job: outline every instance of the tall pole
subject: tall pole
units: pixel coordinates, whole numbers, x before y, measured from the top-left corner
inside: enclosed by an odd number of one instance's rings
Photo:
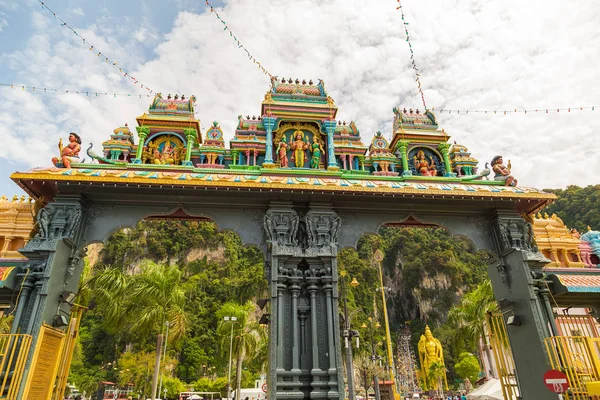
[[[168,321],[165,322],[166,328],[166,333],[164,345],[164,350],[162,362],[163,366],[166,360],[166,356],[168,340],[169,325]],[[160,381],[159,386],[158,393],[159,397],[162,390],[163,374],[161,370],[160,377]]]
[[[345,342],[346,356],[347,382],[349,396],[349,400],[355,400],[353,377],[352,353],[350,335],[350,326],[348,317],[347,298],[346,288],[347,282],[345,278],[347,276],[346,271],[342,271],[341,275],[343,279],[342,282],[342,291],[344,302],[344,330],[343,334]]]
[[[232,359],[232,355],[233,333],[233,326],[235,322],[238,319],[235,317],[229,317],[225,316],[224,319],[231,322],[231,329],[230,342],[229,357],[228,378],[228,399],[231,399],[231,375]]]
[[[386,304],[385,294],[385,290],[383,284],[383,278],[381,265],[381,261],[383,261],[383,253],[379,249],[374,253],[374,258],[378,265],[382,298],[385,328],[386,332],[386,339],[389,371],[390,379],[392,382],[392,387],[394,398],[399,400],[400,396],[397,389],[395,376],[394,371],[394,366],[392,348],[391,336],[389,327],[389,323]]]
[[[377,358],[375,349],[374,336],[373,318],[369,317],[370,325],[371,352],[371,359],[375,368],[376,362]],[[374,372],[373,377],[374,384],[375,400],[381,400],[380,394],[378,378],[376,368],[373,369]],[[367,395],[368,398],[368,392]]]

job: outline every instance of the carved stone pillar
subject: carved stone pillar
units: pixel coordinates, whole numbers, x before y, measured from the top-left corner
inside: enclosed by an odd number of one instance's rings
[[[266,139],[265,158],[263,163],[263,167],[274,166],[273,159],[273,141],[272,132],[276,122],[276,118],[267,116],[262,117],[263,124],[265,128],[266,134]]]
[[[84,234],[82,227],[85,219],[84,206],[78,197],[56,197],[53,201],[39,211],[37,217],[37,225],[39,229],[36,235],[21,251],[29,260],[25,268],[29,270],[24,285],[24,294],[21,298],[11,330],[33,335],[33,341],[23,377],[23,383],[27,378],[32,356],[42,324],[55,325],[56,315],[69,315],[70,305],[61,301],[60,295],[63,291],[76,292],[78,288],[79,280],[70,278],[80,276],[83,265],[82,261],[83,257],[79,248]]]
[[[531,224],[522,219],[520,215],[512,211],[497,211],[491,231],[495,241],[499,257],[490,260],[488,270],[496,299],[500,302],[505,319],[513,315],[513,323],[506,326],[518,375],[517,379],[520,389],[522,398],[534,400],[557,399],[543,384],[543,374],[550,369],[543,340],[552,334],[548,328],[550,322],[543,301],[538,292],[542,277],[541,268],[550,261],[539,252],[533,241],[533,230]]]
[[[182,163],[183,166],[193,166],[192,162],[191,161],[191,155],[193,147],[195,142],[195,138],[197,137],[197,131],[194,129],[190,128],[188,129],[184,129],[184,133],[186,137],[186,152],[185,159]]]
[[[447,143],[439,143],[438,148],[442,154],[446,172],[444,176],[447,177],[454,177],[454,173],[452,172],[451,163],[449,159],[449,149],[450,145]]]
[[[328,120],[323,122],[323,127],[324,125],[327,135],[327,151],[328,155],[327,158],[328,164],[327,169],[330,170],[335,170],[335,171],[339,170],[335,156],[334,142],[333,138],[336,125],[336,121],[332,120],[330,121]]]
[[[273,202],[264,217],[264,223],[270,268],[271,300],[271,317],[269,353],[272,364],[269,369],[270,399],[339,399],[344,393],[340,367],[339,321],[337,310],[337,236],[341,221],[327,204],[311,204],[305,215],[298,214],[291,202]]]
[[[136,158],[132,161],[137,164],[141,164],[142,162],[141,158],[142,158],[143,149],[145,141],[145,140],[150,132],[150,128],[139,126],[135,128],[138,133],[139,138],[138,145],[136,153]]]
[[[408,163],[408,155],[407,150],[409,142],[404,140],[399,140],[398,143],[397,148],[400,153],[400,155],[402,163],[403,172],[402,173],[403,176],[410,176],[413,174],[412,173],[409,168]]]

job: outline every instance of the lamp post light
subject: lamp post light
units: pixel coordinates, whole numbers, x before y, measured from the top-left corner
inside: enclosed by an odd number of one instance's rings
[[[167,345],[168,341],[169,325],[169,321],[165,321],[166,329],[166,333],[164,346],[163,361],[162,363],[164,364],[166,360]],[[163,374],[161,370],[159,389],[158,392],[159,396],[160,395],[162,388],[163,378]]]
[[[380,284],[382,299],[383,313],[386,332],[387,362],[389,369],[389,375],[392,385],[393,396],[395,400],[399,400],[400,396],[397,385],[397,381],[395,377],[392,346],[386,302],[385,293],[385,289],[383,283],[383,276],[381,264],[384,258],[384,254],[379,249],[374,252],[373,258],[377,263],[379,272]]]
[[[233,333],[233,327],[237,320],[237,317],[233,316],[225,316],[223,320],[231,322],[231,334],[230,339],[229,360],[228,375],[228,379],[227,398],[231,400],[231,375],[232,359],[232,355]]]
[[[344,302],[344,326],[343,335],[345,343],[346,356],[347,383],[349,400],[355,400],[354,381],[354,373],[352,361],[352,355],[351,338],[358,335],[358,332],[350,330],[350,325],[348,316],[347,295],[346,291],[347,275],[347,271],[340,271],[340,275],[342,278],[342,295]],[[349,284],[351,287],[355,287],[359,286],[359,282],[354,277]]]
[[[375,396],[375,400],[381,400],[379,386],[378,376],[376,371],[377,363],[378,356],[376,355],[374,339],[374,328],[377,329],[381,327],[378,321],[373,325],[373,318],[368,316],[370,332],[371,352],[371,359],[373,363],[374,368],[373,369],[373,376]],[[367,326],[364,322],[361,327],[366,330]]]

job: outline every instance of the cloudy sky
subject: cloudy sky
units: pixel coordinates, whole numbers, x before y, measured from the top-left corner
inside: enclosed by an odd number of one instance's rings
[[[403,0],[403,4],[428,106],[437,109],[486,110],[549,109],[549,113],[507,114],[437,113],[439,123],[454,140],[465,145],[483,164],[497,153],[512,161],[513,172],[523,186],[546,188],[600,183],[597,133],[600,127],[600,27],[595,17],[600,14],[600,1],[580,0],[571,5],[559,0],[501,1],[467,0]],[[396,0],[227,0],[213,3],[238,38],[269,71],[281,78],[322,79],[339,108],[338,119],[356,122],[366,144],[378,129],[390,138],[393,106],[423,108],[409,61],[409,50]],[[18,194],[19,188],[7,178],[12,171],[51,165],[50,158],[58,154],[57,141],[72,131],[80,133],[85,144],[93,142],[97,150],[113,129],[126,123],[135,127],[135,117],[143,113],[152,99],[139,97],[148,93],[101,59],[34,0],[0,0],[0,83],[94,92],[131,93],[138,97],[87,96],[72,94],[53,94],[1,87],[0,97],[0,194]],[[49,0],[44,2],[97,48],[150,88],[163,93],[197,95],[196,109],[204,129],[217,119],[230,139],[239,114],[257,114],[269,82],[230,37],[202,0],[105,0],[99,1]],[[596,111],[578,111],[583,106],[596,106]],[[573,107],[571,113],[554,109]]]

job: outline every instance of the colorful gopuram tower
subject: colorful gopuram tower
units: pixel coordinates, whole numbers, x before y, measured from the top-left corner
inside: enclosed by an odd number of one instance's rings
[[[21,268],[28,260],[23,255],[18,252],[29,240],[31,232],[33,228],[33,205],[32,200],[23,196],[19,197],[15,196],[10,201],[5,195],[0,198],[0,312],[10,310],[14,306],[15,294],[19,287],[20,280],[17,276]]]
[[[580,256],[580,242],[579,238],[575,237],[558,216],[554,214],[550,217],[546,214],[543,215],[539,214],[532,220],[532,224],[536,243],[540,252],[546,257],[552,261],[547,267],[566,268],[583,268],[587,266],[582,260]]]

